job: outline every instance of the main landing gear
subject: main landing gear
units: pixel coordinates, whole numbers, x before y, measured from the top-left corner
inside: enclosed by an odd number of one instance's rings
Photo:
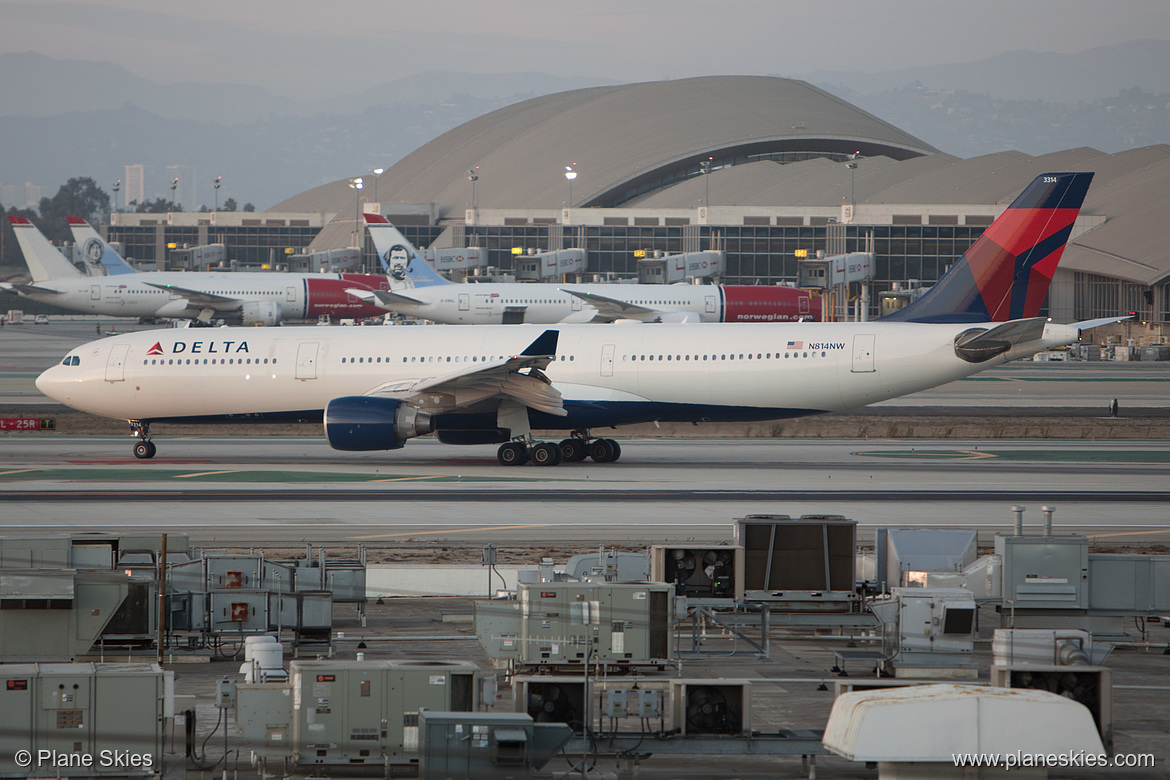
[[[150,459],[154,457],[157,451],[156,446],[150,439],[150,424],[139,421],[130,421],[134,436],[139,439],[135,444],[133,450],[135,457],[139,459]]]
[[[530,440],[514,440],[501,445],[497,453],[498,463],[507,466],[518,466],[529,462],[538,466],[554,466],[564,462],[580,462],[590,457],[596,463],[616,462],[621,457],[621,448],[618,442],[612,439],[596,438],[590,436],[587,431],[574,431],[570,438],[564,439],[558,445],[551,442],[534,442]]]

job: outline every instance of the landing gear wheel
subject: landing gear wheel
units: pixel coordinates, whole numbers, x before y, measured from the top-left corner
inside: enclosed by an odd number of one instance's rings
[[[616,449],[616,442],[609,439],[595,439],[587,445],[587,451],[590,458],[597,463],[604,463],[611,462],[616,459],[618,453]]]
[[[604,441],[608,442],[612,449],[612,456],[608,462],[615,462],[620,459],[622,452],[620,444],[615,440],[611,439],[607,439]]]
[[[563,458],[562,452],[559,446],[550,442],[542,442],[532,447],[530,451],[530,457],[533,464],[539,466],[552,466],[559,465]]]
[[[152,459],[156,454],[157,450],[152,441],[138,441],[134,447],[134,454],[137,459]]]
[[[516,442],[509,442],[500,446],[497,453],[497,459],[500,464],[506,466],[518,466],[524,464],[528,459],[528,455],[525,447],[522,443]]]
[[[585,443],[582,439],[571,438],[560,441],[559,445],[564,462],[581,462],[588,456]]]

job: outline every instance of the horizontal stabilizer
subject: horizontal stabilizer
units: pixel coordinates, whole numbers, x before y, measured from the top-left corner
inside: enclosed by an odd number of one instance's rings
[[[1110,317],[1072,323],[1070,326],[1082,331],[1106,325],[1129,320],[1136,319],[1136,315],[1129,315],[1122,317]]]
[[[27,295],[40,294],[45,294],[58,295],[63,294],[62,291],[40,285],[21,283],[5,283],[0,285],[0,289],[12,290],[18,293]]]

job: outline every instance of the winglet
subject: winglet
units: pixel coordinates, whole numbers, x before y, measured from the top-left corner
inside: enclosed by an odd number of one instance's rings
[[[524,350],[519,355],[526,357],[534,357],[555,356],[559,337],[559,331],[550,329],[545,331]]]

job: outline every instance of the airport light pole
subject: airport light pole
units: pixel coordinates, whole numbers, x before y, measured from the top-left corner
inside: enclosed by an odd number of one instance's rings
[[[384,172],[384,168],[378,167],[380,168],[370,169],[370,173],[374,175],[374,201],[380,203],[377,192],[378,182],[378,177]]]
[[[705,186],[704,207],[709,207],[709,173],[710,175],[713,157],[709,157],[705,160],[700,162],[700,169],[704,179]]]
[[[360,251],[362,247],[359,242],[360,230],[360,193],[364,185],[362,177],[358,177],[349,181],[349,187],[355,190],[355,245]]]
[[[214,181],[213,186],[214,191],[215,195],[215,205],[214,212],[218,212],[218,190],[220,189],[221,185],[222,176],[217,176]]]
[[[577,177],[577,173],[571,165],[566,167],[564,176],[568,181],[568,207],[572,208],[573,204],[572,193],[572,186],[573,180]]]
[[[473,211],[477,209],[477,195],[476,184],[478,180],[478,173],[479,165],[474,168],[468,170],[468,180],[471,182],[472,188],[471,207]]]
[[[854,184],[855,172],[857,168],[857,160],[861,151],[857,151],[850,156],[847,166],[851,174],[851,189],[850,202],[851,206],[850,215],[850,221],[853,221],[855,212],[855,191]]]
[[[173,212],[175,205],[175,193],[179,181],[179,177],[175,177],[172,181],[170,186],[171,194],[171,208]]]
[[[122,180],[118,179],[114,184],[112,188],[114,195],[114,208],[115,212],[119,211],[118,202],[118,194],[121,188]]]

